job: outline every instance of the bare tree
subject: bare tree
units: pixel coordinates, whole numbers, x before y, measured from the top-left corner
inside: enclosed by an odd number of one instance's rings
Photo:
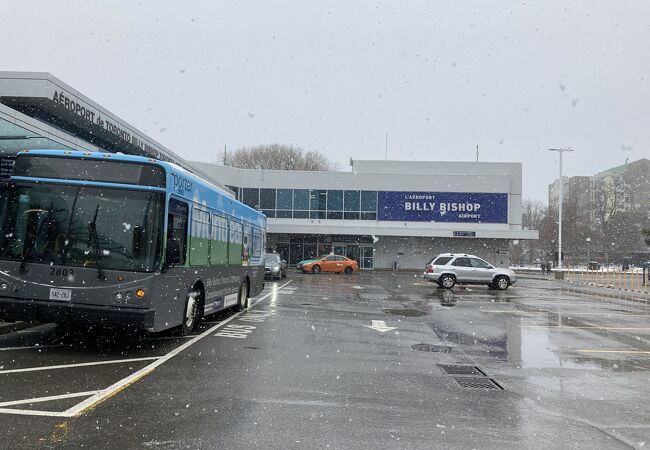
[[[629,203],[631,189],[622,177],[610,177],[603,180],[595,181],[593,189],[594,196],[593,209],[595,226],[604,255],[606,263],[609,259],[609,255],[612,250],[617,251],[616,241],[617,236],[623,234],[631,224],[627,223],[624,219],[626,211],[626,207]]]
[[[221,159],[225,165],[239,168],[252,169],[287,170],[312,171],[334,170],[336,166],[320,153],[313,151],[306,151],[301,148],[288,145],[274,144],[269,145],[261,145],[253,147],[244,147],[232,152],[223,152]]]
[[[555,261],[556,259],[555,253],[557,248],[558,230],[558,209],[553,205],[546,209],[544,217],[539,226],[539,234],[541,259],[548,261]]]
[[[547,214],[547,208],[539,201],[524,200],[522,203],[522,227],[525,229],[539,230]],[[517,245],[512,247],[511,257],[513,261],[524,263],[530,263],[541,257],[544,253],[541,249],[541,243],[537,240],[521,240]]]

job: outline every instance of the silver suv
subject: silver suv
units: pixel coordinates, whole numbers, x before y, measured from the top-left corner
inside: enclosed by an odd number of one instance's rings
[[[459,254],[445,253],[435,257],[425,266],[424,278],[432,282],[436,283],[443,288],[450,289],[456,284],[485,284],[491,289],[505,290],[512,284],[516,283],[516,275],[511,269],[497,268],[477,256],[465,254]]]

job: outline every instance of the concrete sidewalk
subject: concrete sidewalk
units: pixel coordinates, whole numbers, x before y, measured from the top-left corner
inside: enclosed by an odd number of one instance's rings
[[[650,292],[618,288],[611,286],[609,287],[592,283],[587,283],[574,280],[556,280],[554,274],[546,275],[539,273],[517,273],[518,278],[523,279],[545,280],[564,291],[594,295],[603,297],[621,299],[646,304],[650,304]]]
[[[562,281],[558,281],[563,291],[582,293],[587,293],[610,298],[617,298],[646,304],[650,304],[650,292],[619,288],[611,286],[606,286],[572,280],[566,280]]]

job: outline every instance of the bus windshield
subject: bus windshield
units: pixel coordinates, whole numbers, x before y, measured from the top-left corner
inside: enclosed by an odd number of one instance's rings
[[[97,187],[50,184],[22,184],[11,186],[0,193],[0,211],[5,212],[0,219],[0,259],[18,260],[24,263],[40,263],[81,267],[94,267],[99,269],[149,272],[155,270],[160,264],[162,249],[163,219],[163,194],[155,192]]]

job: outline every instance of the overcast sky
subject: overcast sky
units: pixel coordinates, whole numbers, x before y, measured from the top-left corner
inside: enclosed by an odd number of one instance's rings
[[[303,2],[241,1],[14,1],[0,0],[2,54],[0,69],[50,72],[183,157],[213,162],[226,143],[231,148],[268,143],[284,143],[322,152],[346,171],[349,159],[384,159],[385,136],[388,132],[388,159],[433,160],[473,160],[478,143],[481,161],[521,161],[523,165],[524,198],[546,200],[548,184],[557,176],[557,156],[545,150],[550,147],[571,146],[576,152],[565,157],[565,175],[589,174],[650,155],[650,1],[579,2],[437,1],[307,1]]]

